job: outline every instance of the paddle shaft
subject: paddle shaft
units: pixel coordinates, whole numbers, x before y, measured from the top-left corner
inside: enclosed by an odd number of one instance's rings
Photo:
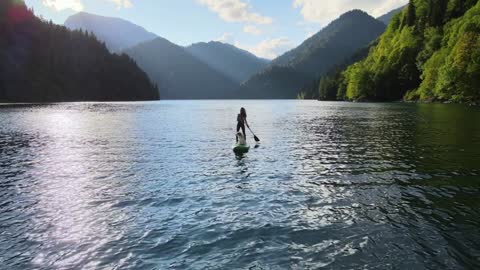
[[[255,141],[257,142],[261,141],[260,140],[254,133],[249,126],[248,128],[250,131],[254,136]]]

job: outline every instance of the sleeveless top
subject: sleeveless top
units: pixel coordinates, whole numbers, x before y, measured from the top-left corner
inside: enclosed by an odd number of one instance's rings
[[[243,124],[244,124],[244,118],[240,115],[242,114],[238,114],[237,117],[237,121]]]

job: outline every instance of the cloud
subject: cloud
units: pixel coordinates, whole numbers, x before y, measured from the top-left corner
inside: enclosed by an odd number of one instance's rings
[[[78,12],[83,10],[84,8],[83,4],[82,4],[81,0],[42,0],[43,5],[48,7],[53,8],[57,11],[61,11],[63,10],[70,9]]]
[[[295,44],[287,38],[281,37],[282,38],[267,39],[262,41],[256,45],[252,46],[244,45],[238,42],[235,42],[235,46],[242,49],[249,51],[257,56],[269,59],[273,59],[287,51],[293,48]]]
[[[114,3],[117,7],[118,8],[129,8],[133,7],[133,5],[130,0],[107,0]]]
[[[330,1],[308,0],[293,0],[293,8],[299,8],[304,20],[310,22],[318,23],[325,25],[338,17],[342,14],[353,9],[361,9],[376,17],[380,16],[390,11],[395,8],[399,7],[408,3],[408,0],[340,0]]]
[[[221,19],[227,22],[241,22],[259,24],[271,24],[273,21],[273,19],[269,17],[263,16],[257,13],[252,12],[251,9],[252,9],[250,5],[240,0],[197,0],[197,2],[208,7],[212,11],[218,14]]]
[[[248,25],[244,27],[243,30],[246,33],[254,35],[261,35],[262,33],[262,31],[257,27],[253,25]]]
[[[214,40],[216,41],[225,43],[230,42],[233,40],[233,34],[231,33],[226,32],[226,33],[223,34],[223,35],[216,39]]]

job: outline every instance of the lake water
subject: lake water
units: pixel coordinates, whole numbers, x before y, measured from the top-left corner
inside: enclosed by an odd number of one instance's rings
[[[478,269],[480,265],[480,108],[453,105],[375,104],[333,103],[310,101],[163,101],[140,103],[71,103],[63,104],[0,106],[0,269],[319,269]],[[249,123],[262,142],[243,157],[236,157],[233,152],[237,110],[242,106],[247,107]]]

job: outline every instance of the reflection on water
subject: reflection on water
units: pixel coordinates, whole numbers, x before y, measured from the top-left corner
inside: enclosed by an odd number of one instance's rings
[[[303,269],[324,267],[331,269],[459,269],[480,267],[480,200],[480,125],[480,110],[476,107],[446,105],[370,104],[330,103],[302,101],[163,101],[150,103],[84,103],[8,106],[0,106],[0,264],[7,269],[73,269],[193,269]],[[262,143],[254,147],[253,138],[249,138],[252,149],[242,157],[236,157],[232,151],[236,114],[241,105],[247,108],[250,121]]]

